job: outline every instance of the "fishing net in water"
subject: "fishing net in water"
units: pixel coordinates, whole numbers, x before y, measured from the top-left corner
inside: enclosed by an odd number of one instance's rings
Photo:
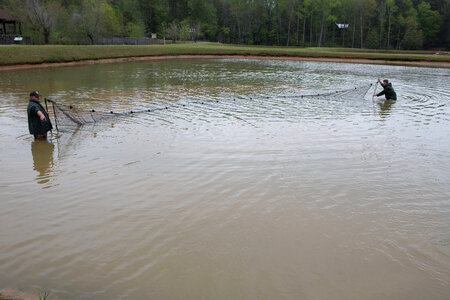
[[[56,129],[77,127],[82,125],[98,123],[110,119],[117,118],[123,116],[130,115],[135,113],[148,112],[153,111],[150,109],[131,111],[118,112],[110,111],[100,111],[93,109],[85,109],[79,108],[69,105],[61,104],[49,99],[45,99],[46,107],[49,102],[52,108],[55,121]]]
[[[340,91],[333,91],[321,93],[311,94],[303,94],[281,95],[275,97],[280,98],[296,98],[319,99],[340,100],[338,99],[346,100],[359,99],[357,100],[363,99],[372,85],[373,84],[369,84],[354,88]]]
[[[107,111],[99,111],[92,109],[87,109],[77,108],[71,105],[66,105],[58,103],[49,99],[45,99],[46,105],[50,102],[54,115],[56,128],[58,129],[62,127],[73,127],[100,122],[109,119],[140,113],[146,113],[169,108],[169,105],[156,106],[151,108],[121,112]],[[364,99],[365,96],[372,84],[345,90],[313,94],[297,94],[287,95],[267,96],[261,98],[276,98],[321,99],[336,100],[341,99],[345,100],[358,99]],[[170,107],[179,106],[179,102],[170,104]],[[187,106],[183,102],[182,106]]]

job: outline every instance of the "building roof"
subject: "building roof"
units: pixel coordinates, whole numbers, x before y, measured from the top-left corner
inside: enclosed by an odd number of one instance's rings
[[[0,20],[13,21],[17,19],[15,18],[11,15],[11,14],[4,10],[0,8]]]

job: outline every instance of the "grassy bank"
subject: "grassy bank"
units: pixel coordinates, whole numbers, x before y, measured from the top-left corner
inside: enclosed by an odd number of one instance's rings
[[[12,65],[50,63],[89,60],[134,57],[169,55],[245,55],[289,57],[327,58],[350,59],[365,59],[390,61],[423,62],[441,62],[446,63],[450,62],[449,52],[438,55],[430,51],[392,51],[338,48],[308,48],[286,47],[254,46],[245,46],[214,43],[178,43],[180,44],[137,46],[130,45],[110,46],[87,46],[65,45],[10,45],[0,46],[0,66]]]

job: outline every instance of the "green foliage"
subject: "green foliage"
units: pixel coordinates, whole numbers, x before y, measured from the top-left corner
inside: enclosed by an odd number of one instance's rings
[[[450,6],[449,0],[150,0],[0,0],[1,5],[22,20],[24,35],[31,37],[33,43],[58,43],[95,44],[101,37],[120,36],[142,37],[154,33],[171,39],[220,41],[228,43],[275,45],[346,45],[354,47],[389,48],[414,47],[434,47],[449,48]],[[345,29],[338,29],[334,23],[350,25]]]
[[[41,292],[38,294],[39,300],[47,300],[50,294],[49,292],[42,292],[41,294]]]
[[[428,3],[423,1],[417,6],[418,18],[418,22],[420,28],[424,34],[425,38],[425,42],[427,45],[431,45],[435,44],[437,40],[437,36],[440,29],[441,23],[441,19],[439,13],[436,11],[431,10],[431,5]]]
[[[423,36],[422,31],[418,29],[418,25],[416,20],[412,17],[410,16],[405,19],[405,24],[406,30],[402,43],[402,47],[403,49],[412,50],[420,49],[422,47],[423,43]]]
[[[370,49],[375,49],[379,48],[379,41],[378,32],[376,28],[372,28],[369,32],[366,42],[366,47]]]
[[[58,26],[61,26],[61,16],[64,10],[59,1],[55,0],[41,1],[43,0],[7,0],[5,6],[8,11],[14,16],[19,19],[24,23],[24,31],[34,38],[39,43],[43,43],[48,44],[52,34]]]
[[[130,22],[131,23],[127,23],[126,28],[124,34],[126,36],[138,38],[146,36],[145,35],[145,27],[143,23],[139,22],[134,23]]]
[[[110,4],[109,4],[105,1],[101,1],[101,7],[100,5],[101,15],[101,26],[99,30],[101,35],[104,36],[111,36],[115,35],[120,32],[120,27],[116,13]]]
[[[183,41],[190,40],[191,36],[190,28],[188,20],[184,20],[186,21],[181,22],[179,30],[179,39]]]
[[[174,20],[172,23],[167,26],[164,32],[165,36],[170,39],[175,43],[178,39],[180,30],[178,25]]]
[[[82,44],[87,43],[94,44],[100,36],[112,36],[118,34],[120,31],[120,27],[118,18],[114,10],[108,2],[104,0],[82,0],[81,6],[73,10],[70,21],[70,27],[73,28],[70,37],[77,43]]]

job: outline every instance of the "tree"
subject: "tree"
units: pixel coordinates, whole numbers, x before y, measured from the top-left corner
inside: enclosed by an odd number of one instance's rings
[[[191,37],[191,30],[189,23],[189,19],[188,21],[187,19],[182,22],[181,23],[179,29],[179,33],[178,35],[180,40],[185,41],[190,39]]]
[[[360,48],[364,48],[365,47],[364,42],[364,38],[365,24],[367,20],[370,20],[370,18],[374,13],[376,5],[376,4],[375,0],[357,0],[358,10],[359,15],[360,35]]]
[[[382,0],[379,6],[378,5],[379,19],[378,17],[379,23],[379,36],[377,46],[378,44],[377,48],[382,45],[382,37],[384,30],[384,26],[385,16],[386,6],[384,2]]]
[[[150,1],[146,0],[137,0],[137,5],[141,19],[145,26],[145,30],[147,34],[156,32],[163,33],[167,26],[166,24],[171,22],[173,19],[172,17],[170,21],[168,20],[170,16],[168,7],[167,0],[154,0]]]
[[[232,43],[275,45],[315,45],[320,47],[339,44],[343,46],[379,48],[404,47],[412,48],[420,46],[422,38],[424,48],[450,47],[450,0],[445,0],[0,0],[0,6],[22,20],[24,34],[31,37],[32,43],[96,43],[101,36],[128,36],[139,37],[151,33],[164,34],[173,40],[190,38],[195,41],[199,39]],[[338,30],[334,23],[349,24],[348,28]],[[338,42],[338,31],[342,34]]]
[[[287,27],[287,39],[286,46],[289,46],[291,37],[291,24],[293,20],[295,10],[294,5],[295,5],[293,1],[294,0],[281,0],[281,10],[285,12],[287,19],[288,22]]]
[[[440,45],[445,47],[446,49],[450,49],[450,1],[446,1],[446,3],[442,9],[443,14],[442,18],[443,20],[439,35],[438,36],[439,42],[440,40]]]
[[[120,31],[119,23],[112,7],[104,0],[83,0],[80,8],[73,11],[71,21],[71,25],[74,30],[75,38],[81,43],[86,36],[90,44],[95,44],[99,36],[112,36]]]
[[[217,21],[216,8],[211,0],[188,0],[188,9],[189,17],[191,21],[192,27],[200,25],[200,30],[198,30],[198,33],[203,32],[206,38],[206,39],[213,40],[215,37],[218,29],[217,25]]]
[[[306,22],[307,20],[307,10],[305,5],[305,1],[299,0],[297,0],[295,13],[297,17],[297,34],[296,41],[298,46],[300,44],[299,40],[299,26],[300,20],[301,18],[303,22],[302,27],[302,42],[301,44],[304,45],[305,41]]]
[[[418,28],[418,24],[416,20],[411,16],[410,16],[405,19],[405,23],[404,23],[406,30],[405,29],[405,34],[402,41],[402,48],[405,49],[412,50],[416,50],[422,47],[423,43],[423,38],[422,31]]]
[[[342,47],[346,46],[345,45],[345,33],[351,28],[354,33],[355,29],[355,22],[357,21],[351,22],[351,20],[354,20],[355,12],[355,6],[356,8],[355,0],[341,0],[341,5],[339,5],[336,9],[336,15],[338,23],[343,24],[349,24],[348,28],[344,28],[340,29],[342,36]],[[352,37],[352,46],[353,48],[354,40],[354,34]]]
[[[180,30],[178,25],[177,25],[175,21],[173,21],[165,30],[164,32],[167,37],[172,40],[173,43],[176,43],[176,41],[178,38],[179,34],[179,30]]]
[[[370,49],[375,49],[379,47],[379,34],[377,29],[373,28],[371,28],[367,36],[366,43],[366,47]]]
[[[417,8],[418,20],[419,26],[425,38],[425,45],[432,45],[436,43],[437,39],[437,35],[440,29],[441,19],[439,13],[436,11],[431,10],[431,6],[429,3],[422,1]]]
[[[340,4],[339,0],[317,0],[318,10],[321,11],[322,16],[321,17],[320,31],[318,43],[318,47],[320,47],[322,42],[323,34],[324,30],[325,22],[333,22],[337,19],[331,14],[332,10]]]
[[[24,25],[30,28],[31,30],[43,35],[44,41],[45,44],[49,44],[50,36],[54,29],[56,20],[62,11],[61,6],[57,0],[52,1],[26,0],[20,0],[16,1],[10,0],[8,3],[8,9],[17,17],[24,19]]]
[[[388,19],[388,26],[387,37],[386,48],[390,48],[391,30],[391,24],[392,26],[391,20],[393,13],[395,13],[397,10],[398,9],[396,5],[395,4],[395,0],[386,0],[386,8]]]
[[[192,39],[193,41],[197,42],[201,33],[201,24],[199,23],[194,23],[190,28]]]

